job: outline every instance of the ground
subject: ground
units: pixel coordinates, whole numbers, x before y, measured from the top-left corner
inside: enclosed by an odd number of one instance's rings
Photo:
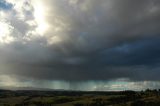
[[[34,91],[30,90],[22,91],[24,90],[19,91],[1,90],[0,91],[0,106],[160,106],[160,91],[156,90],[149,90],[136,92],[134,91],[129,91],[109,92],[100,92],[96,91],[92,92],[72,91]]]

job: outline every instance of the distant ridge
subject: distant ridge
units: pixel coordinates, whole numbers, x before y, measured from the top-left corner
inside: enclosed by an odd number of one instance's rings
[[[15,91],[20,90],[30,90],[43,91],[67,91],[63,89],[57,89],[43,88],[29,87],[15,87],[7,86],[3,86],[5,87],[0,87],[0,90],[11,90]]]

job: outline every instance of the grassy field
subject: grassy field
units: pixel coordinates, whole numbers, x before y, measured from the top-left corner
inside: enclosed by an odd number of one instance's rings
[[[14,91],[4,90],[0,90],[0,106],[160,106],[160,91],[156,90],[149,90],[138,92],[131,91],[113,92],[92,92],[72,91],[27,91]]]

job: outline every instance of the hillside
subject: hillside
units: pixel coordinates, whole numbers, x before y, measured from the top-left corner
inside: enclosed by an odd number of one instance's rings
[[[139,92],[129,91],[112,92],[108,92],[88,91],[47,91],[25,90],[13,91],[7,90],[0,90],[0,106],[160,106],[160,91],[156,90],[148,90]]]

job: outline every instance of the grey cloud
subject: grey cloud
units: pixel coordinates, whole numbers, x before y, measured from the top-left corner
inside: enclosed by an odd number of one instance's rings
[[[24,45],[23,41],[19,40],[15,42],[8,45],[2,45],[0,49],[2,51],[4,51],[0,53],[1,58],[0,63],[4,64],[8,64],[8,68],[1,73],[11,74],[15,74],[20,76],[24,76],[30,78],[50,80],[84,81],[89,80],[109,80],[121,78],[128,78],[132,80],[159,80],[159,72],[160,54],[159,56],[160,50],[158,46],[160,40],[159,36],[160,18],[160,5],[158,0],[119,0],[121,1],[113,0],[86,0],[77,2],[77,4],[71,4],[66,0],[56,0],[52,1],[48,0],[44,3],[49,9],[46,18],[50,26],[50,28],[46,35],[52,37],[57,36],[61,41],[47,46],[47,40],[51,40],[44,37],[37,38],[31,41],[27,41]],[[29,26],[23,25],[20,21],[13,26],[18,29],[23,33],[28,30]],[[61,30],[55,33],[53,30],[58,26]]]
[[[62,23],[69,24],[70,30],[65,30],[63,36],[59,36],[64,40],[62,47],[68,49],[68,45],[72,50],[83,51],[90,51],[99,49],[106,48],[120,44],[126,42],[134,41],[137,39],[142,39],[149,36],[157,36],[159,33],[158,13],[158,9],[153,10],[151,13],[151,9],[156,7],[152,4],[157,1],[147,1],[143,2],[135,1],[134,2],[129,0],[125,1],[121,1],[120,3],[115,1],[104,1],[103,0],[98,3],[94,3],[98,1],[88,1],[83,3],[88,6],[87,10],[83,11],[77,7],[71,7],[67,2],[58,1],[58,5],[56,9],[58,10],[57,17],[61,17],[59,19]],[[48,19],[52,19],[49,22],[53,23],[54,17],[54,15],[49,15]],[[107,3],[110,2],[112,4],[108,10]],[[106,9],[105,6],[101,7],[102,4],[106,4]],[[132,8],[129,8],[134,6],[137,10],[136,9]],[[94,6],[92,6],[92,2]],[[50,13],[54,13],[54,11]]]

